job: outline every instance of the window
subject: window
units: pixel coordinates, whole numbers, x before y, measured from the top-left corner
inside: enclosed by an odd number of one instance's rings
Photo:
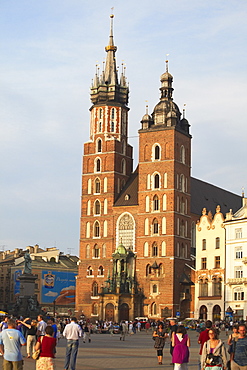
[[[206,239],[203,239],[202,242],[202,250],[206,250]]]
[[[215,256],[215,268],[220,268],[220,256]]]
[[[100,213],[100,201],[98,200],[95,201],[94,213],[95,215],[99,215]]]
[[[114,119],[115,117],[115,110],[116,109],[112,108],[111,113],[111,118]]]
[[[157,243],[153,243],[152,248],[152,255],[153,257],[157,257],[158,255],[158,248]]]
[[[221,287],[222,289],[222,283],[221,278],[215,277],[213,277],[212,282],[212,292],[213,296],[221,296],[222,294]]]
[[[95,193],[99,194],[100,192],[100,186],[101,188],[100,184],[101,186],[100,181],[97,177],[95,180]]]
[[[235,229],[235,238],[238,239],[242,238],[242,228],[239,228]]]
[[[146,267],[146,276],[150,275],[151,273],[151,267],[149,263]]]
[[[155,283],[152,287],[152,292],[153,294],[157,294],[158,293],[158,289],[156,284]]]
[[[98,276],[104,276],[104,271],[103,266],[99,266],[98,271]]]
[[[154,219],[153,224],[153,234],[158,234],[158,220],[156,219]]]
[[[160,147],[157,145],[156,144],[154,151],[154,158],[155,160],[159,160],[160,158]]]
[[[102,130],[102,123],[103,122],[99,121],[98,126],[98,132],[101,132]]]
[[[98,285],[95,281],[92,286],[92,296],[98,296]]]
[[[216,237],[215,242],[215,249],[220,249],[220,238],[218,237]]]
[[[157,195],[156,194],[153,198],[153,209],[154,211],[158,211],[159,209],[159,199]]]
[[[126,247],[124,248],[129,248],[132,250],[134,249],[135,241],[135,225],[133,217],[129,214],[127,213],[123,213],[119,218],[117,224],[117,241],[118,245],[122,244]]]
[[[154,179],[154,188],[157,189],[160,187],[160,178],[159,174],[155,174]]]
[[[207,267],[207,258],[205,257],[204,256],[201,260],[201,269],[206,269]]]
[[[208,281],[207,279],[203,280],[202,278],[199,282],[199,296],[205,297],[208,296]]]
[[[179,189],[183,192],[185,192],[185,178],[183,174],[180,175],[180,180]]]
[[[97,152],[102,152],[102,141],[100,138],[97,142]]]
[[[115,130],[115,125],[113,121],[111,121],[111,132],[114,132]]]
[[[241,292],[234,292],[234,300],[244,300],[244,292],[243,291]]]
[[[180,160],[184,165],[185,163],[185,149],[183,145],[180,147]]]
[[[235,250],[235,258],[238,259],[242,259],[243,257],[242,247],[237,247]]]
[[[95,258],[99,258],[100,257],[99,248],[97,245],[95,245],[93,251],[93,257]]]
[[[94,237],[99,237],[100,235],[100,226],[98,221],[96,221],[94,225]]]
[[[93,276],[93,270],[91,266],[90,265],[87,269],[87,276]]]
[[[242,278],[243,276],[243,270],[242,266],[236,266],[235,269],[235,278]]]
[[[100,108],[99,113],[99,118],[102,119],[102,108]]]
[[[95,164],[95,170],[96,172],[100,172],[101,170],[101,162],[99,158],[97,158]]]

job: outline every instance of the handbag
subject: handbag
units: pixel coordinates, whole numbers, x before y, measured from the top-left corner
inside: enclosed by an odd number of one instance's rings
[[[213,355],[215,354],[209,353],[211,354],[207,354],[205,362],[207,367],[207,365],[212,366],[217,366],[221,365],[221,357],[219,356]]]
[[[40,353],[40,349],[36,350],[32,355],[32,357],[35,361],[36,360],[39,358]]]

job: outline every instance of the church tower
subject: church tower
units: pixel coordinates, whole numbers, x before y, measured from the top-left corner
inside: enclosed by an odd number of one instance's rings
[[[190,279],[185,272],[190,259],[190,178],[191,156],[191,137],[189,133],[189,124],[173,100],[173,77],[168,71],[168,62],[167,60],[166,71],[161,77],[161,97],[151,116],[146,112],[141,122],[142,126],[139,132],[139,186],[138,190],[139,204],[139,212],[138,219],[139,229],[136,267],[141,278],[141,284],[145,293],[144,308],[144,315],[151,317],[172,317],[180,313],[184,317],[190,313]]]
[[[100,310],[99,294],[109,273],[112,269],[111,256],[115,250],[114,237],[115,233],[113,209],[114,203],[132,172],[132,147],[127,143],[128,129],[128,99],[129,91],[123,66],[119,77],[115,56],[117,48],[114,44],[113,35],[113,15],[111,15],[109,42],[105,49],[107,55],[101,73],[96,65],[96,73],[91,86],[91,97],[92,105],[90,109],[90,140],[84,144],[82,179],[81,213],[80,228],[80,261],[77,281],[76,304],[78,313],[96,317],[100,316]]]

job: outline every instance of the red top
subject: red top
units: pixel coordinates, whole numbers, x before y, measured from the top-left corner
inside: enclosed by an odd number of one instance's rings
[[[209,334],[208,336],[209,329],[206,329],[200,333],[198,340],[199,343],[200,341],[200,345],[201,345],[199,354],[201,355],[202,353],[203,346],[205,342],[209,340]]]
[[[38,338],[38,342],[41,343],[41,349],[40,356],[41,357],[47,357],[54,358],[54,352],[56,344],[56,338],[45,336],[43,336]],[[42,341],[43,342],[41,342],[41,338],[43,338]]]

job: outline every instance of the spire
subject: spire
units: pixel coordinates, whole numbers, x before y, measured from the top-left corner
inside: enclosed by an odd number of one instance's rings
[[[115,54],[118,48],[114,45],[113,34],[113,20],[114,16],[112,13],[110,16],[110,33],[108,45],[104,48],[107,54],[106,58],[106,62],[103,62],[103,68],[102,73],[99,72],[99,68],[96,67],[96,72],[93,83],[91,89],[91,100],[93,104],[107,102],[111,101],[115,101],[122,104],[127,105],[128,101],[128,97],[129,89],[126,81],[125,70],[124,64],[122,64],[122,72],[120,78],[120,82],[118,82],[118,70],[117,70]]]
[[[113,85],[118,84],[118,80],[116,64],[115,53],[117,51],[117,47],[114,45],[113,34],[113,20],[114,16],[112,13],[110,16],[111,21],[110,22],[110,33],[108,46],[105,47],[107,54],[105,70],[105,83],[109,85]]]

